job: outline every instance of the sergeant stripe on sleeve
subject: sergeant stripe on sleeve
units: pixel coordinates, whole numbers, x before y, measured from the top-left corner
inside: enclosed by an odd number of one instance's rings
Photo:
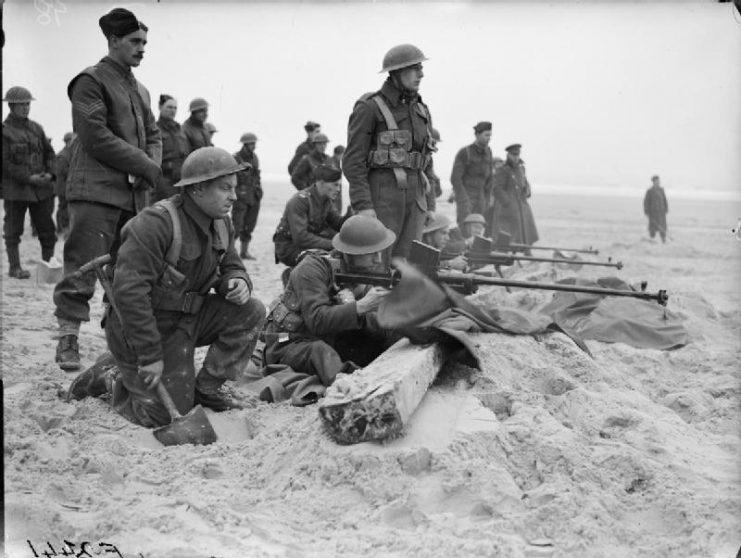
[[[94,113],[105,108],[104,104],[101,100],[97,100],[89,104],[86,104],[78,101],[74,103],[75,110],[87,116],[90,116]]]

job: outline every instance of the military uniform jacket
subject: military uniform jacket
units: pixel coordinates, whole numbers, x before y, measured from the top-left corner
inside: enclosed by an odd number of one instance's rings
[[[313,145],[308,138],[306,140],[298,145],[295,151],[295,153],[288,165],[288,172],[291,176],[296,166],[303,157],[308,154],[313,150]]]
[[[66,198],[66,183],[69,171],[69,167],[71,151],[71,147],[67,145],[57,154],[55,162],[56,184],[56,194],[61,198]]]
[[[167,210],[156,204],[145,209],[126,224],[122,231],[122,240],[116,263],[113,285],[114,296],[121,313],[123,328],[141,366],[162,359],[162,338],[172,332],[181,319],[193,315],[180,310],[191,297],[188,293],[203,293],[212,287],[222,296],[227,292],[227,280],[234,278],[244,279],[251,289],[252,285],[242,262],[234,248],[234,229],[227,217],[228,245],[224,246],[214,226],[214,220],[201,211],[187,194],[179,194],[173,197],[180,219],[182,235],[182,246],[175,273],[164,259],[173,241],[173,225]]]
[[[665,216],[668,212],[668,204],[663,187],[659,186],[653,186],[647,190],[644,199],[644,215],[655,218],[659,216]]]
[[[531,189],[526,175],[524,162],[521,160],[515,167],[511,162],[507,161],[494,175],[493,195],[497,202],[502,205],[507,206],[518,200],[525,200],[531,196]]]
[[[210,134],[202,122],[196,120],[191,116],[185,121],[183,123],[181,128],[188,141],[189,147],[189,153],[203,147],[213,146]]]
[[[181,170],[184,160],[191,151],[189,142],[184,133],[180,124],[176,121],[159,118],[157,124],[162,136],[162,163],[161,167],[164,176],[174,181],[179,181],[181,177]]]
[[[451,175],[451,182],[454,188],[456,203],[461,204],[468,208],[467,214],[473,205],[472,199],[480,198],[482,191],[485,198],[489,197],[492,185],[493,171],[492,151],[488,146],[482,147],[474,143],[459,150],[455,158],[453,169]]]
[[[48,186],[35,186],[29,181],[32,174],[48,172],[54,175],[54,151],[41,126],[30,119],[17,117],[10,112],[3,123],[2,152],[2,196],[5,200],[35,202],[54,196],[54,181],[50,182]]]
[[[339,231],[344,218],[338,214],[331,199],[327,198],[321,199],[316,190],[316,185],[312,186],[293,195],[287,203],[279,225],[273,238],[275,245],[277,258],[281,259],[287,254],[296,250],[304,250],[312,248],[327,250],[333,249],[331,239]]]
[[[259,159],[254,151],[250,151],[243,147],[240,151],[234,154],[235,159],[240,163],[247,163],[252,166],[237,173],[237,195],[239,200],[247,205],[256,205],[261,199],[263,194],[259,164]]]
[[[357,315],[357,305],[355,301],[340,304],[335,300],[339,289],[334,278],[334,263],[330,257],[309,255],[298,264],[291,273],[285,290],[281,297],[284,311],[288,310],[288,315],[278,316],[273,311],[268,317],[269,331],[288,331],[291,339],[314,340],[322,340],[333,346],[336,335],[349,330],[369,329],[379,331],[375,311],[362,316]],[[356,288],[356,299],[362,297],[367,289],[364,285]]]
[[[391,112],[400,130],[410,131],[412,138],[411,151],[426,155],[430,153],[432,123],[429,110],[420,97],[407,98],[388,78],[379,91],[370,95],[365,95],[358,100],[349,119],[347,147],[343,159],[343,171],[348,181],[351,206],[356,211],[374,208],[371,191],[377,191],[376,199],[381,196],[383,188],[398,187],[393,168],[377,168],[369,166],[369,154],[376,149],[379,133],[388,130],[386,122],[372,96],[381,95]],[[426,207],[427,176],[422,177],[424,172],[429,172],[429,168],[423,168],[419,170],[405,169],[409,190],[416,198],[419,208],[424,211]]]
[[[313,150],[311,152],[303,156],[296,166],[291,174],[291,181],[298,190],[302,190],[312,185],[316,181],[314,169],[320,165],[325,164],[331,164],[331,157],[324,153]]]
[[[92,201],[114,206],[130,211],[145,205],[145,192],[142,188],[133,191],[127,175],[141,177],[152,171],[153,164],[159,169],[161,161],[161,135],[151,110],[149,91],[136,80],[130,70],[105,57],[96,65],[88,68],[73,78],[68,87],[68,95],[72,103],[73,128],[79,137],[73,143],[67,187],[68,201]]]

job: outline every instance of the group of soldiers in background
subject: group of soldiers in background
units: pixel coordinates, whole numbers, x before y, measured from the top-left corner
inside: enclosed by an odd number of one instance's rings
[[[73,78],[68,87],[75,137],[63,151],[56,172],[52,148],[40,126],[28,119],[30,92],[14,87],[5,96],[12,109],[3,127],[3,179],[5,202],[5,237],[12,277],[28,277],[20,265],[18,250],[26,208],[32,213],[45,261],[53,256],[56,236],[51,214],[55,182],[66,171],[65,201],[70,220],[64,247],[64,277],[53,290],[59,334],[55,360],[63,370],[79,370],[79,324],[89,320],[97,274],[84,272],[110,255],[110,263],[100,270],[107,301],[104,324],[109,349],[116,367],[94,366],[74,378],[68,397],[109,396],[114,408],[133,422],[150,427],[168,423],[169,416],[153,388],[162,382],[182,414],[198,403],[219,411],[242,406],[222,386],[247,367],[259,338],[265,343],[259,365],[280,365],[318,378],[325,387],[338,375],[368,363],[399,335],[377,327],[376,310],[389,291],[360,283],[337,285],[337,272],[387,272],[394,258],[407,258],[414,241],[423,240],[447,253],[450,268],[466,264],[458,257],[475,235],[508,231],[516,242],[532,244],[538,236],[527,200],[531,194],[518,144],[508,146],[506,161],[497,161],[490,151],[491,124],[483,121],[474,127],[475,142],[458,152],[451,177],[458,209],[458,230],[451,230],[449,221],[433,211],[442,189],[432,161],[440,136],[419,93],[426,57],[415,45],[399,45],[386,52],[381,70],[389,75],[379,90],[359,97],[349,117],[346,150],[338,145],[333,158],[326,153],[328,139],[317,122],[306,123],[307,140],[299,145],[288,169],[297,191],[288,202],[274,236],[276,260],[286,263],[285,292],[267,308],[252,295],[252,283],[242,260],[252,258],[248,250],[263,195],[254,132],[241,136],[242,149],[233,155],[212,145],[212,132],[207,128],[208,103],[199,97],[190,103],[190,117],[181,125],[176,122],[177,102],[171,95],[160,95],[158,121],[152,113],[149,92],[130,72],[142,62],[149,29],[127,9],[115,8],[98,20],[108,45],[108,55]],[[343,216],[340,186],[343,172],[349,183],[349,209]],[[195,346],[210,346],[202,366],[196,374],[193,359]]]

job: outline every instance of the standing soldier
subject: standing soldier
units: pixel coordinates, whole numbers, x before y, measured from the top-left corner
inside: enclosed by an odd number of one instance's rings
[[[644,199],[644,213],[649,219],[648,227],[650,238],[653,239],[658,231],[662,241],[665,244],[667,231],[666,216],[668,212],[668,204],[665,193],[664,188],[660,186],[660,178],[657,174],[651,177],[652,185],[646,192]]]
[[[9,88],[3,101],[8,102],[10,111],[3,123],[2,148],[2,174],[4,206],[4,236],[9,264],[9,277],[24,279],[30,278],[30,273],[21,267],[19,251],[19,246],[23,232],[26,210],[30,213],[32,224],[36,227],[44,261],[52,259],[56,241],[55,226],[53,220],[55,186],[53,171],[55,153],[41,126],[27,117],[30,111],[30,101],[35,100],[26,88],[17,86]]]
[[[492,154],[489,144],[492,136],[492,124],[488,122],[480,122],[474,126],[475,142],[459,150],[456,156],[451,176],[451,181],[455,195],[458,225],[462,227],[464,219],[471,213],[484,214],[491,191],[493,171]]]
[[[526,175],[524,161],[520,160],[521,144],[513,144],[505,148],[507,155],[506,163],[496,172],[494,179],[493,193],[496,203],[493,222],[497,230],[492,231],[492,238],[496,240],[496,236],[500,230],[510,234],[512,243],[532,245],[538,240],[538,233],[536,228],[532,211],[527,200],[531,195],[531,189]]]
[[[189,105],[190,117],[182,124],[182,129],[189,143],[189,153],[201,147],[212,146],[211,134],[206,126],[206,121],[208,117],[208,102],[202,98],[194,98]]]
[[[162,136],[162,175],[158,181],[152,196],[152,202],[171,197],[176,194],[177,190],[173,185],[180,180],[182,164],[190,151],[190,145],[180,125],[175,119],[177,111],[177,102],[171,95],[161,94],[159,100],[159,117],[157,124]]]
[[[314,170],[319,166],[326,164],[331,164],[331,158],[326,152],[329,139],[326,135],[319,133],[314,136],[311,141],[312,148],[310,152],[302,157],[291,174],[291,180],[294,186],[299,190],[306,189],[314,183],[316,179]]]
[[[78,278],[73,274],[84,264],[109,252],[115,258],[120,241],[120,231],[124,224],[147,204],[147,189],[155,186],[161,174],[161,135],[151,110],[149,91],[132,75],[131,68],[140,65],[147,41],[147,27],[128,10],[116,8],[99,19],[99,24],[108,42],[108,55],[97,64],[82,71],[68,85],[68,94],[72,104],[73,128],[79,137],[73,144],[67,188],[67,195],[71,226],[64,248],[64,277],[55,288],[54,299],[59,326],[59,339],[55,361],[66,371],[80,368],[78,341],[80,322],[89,320],[89,302],[94,293],[96,277],[91,273]]]
[[[256,259],[248,250],[258,217],[260,209],[260,204],[263,194],[260,175],[259,160],[255,152],[257,137],[254,133],[248,132],[241,136],[242,149],[233,155],[239,163],[245,163],[248,167],[237,174],[237,200],[234,204],[232,212],[232,218],[236,232],[240,240],[240,258],[252,260]]]
[[[71,153],[71,144],[76,136],[73,132],[66,132],[63,138],[65,146],[57,155],[55,162],[56,184],[56,194],[58,198],[58,204],[56,218],[56,227],[57,233],[66,235],[69,225],[69,215],[66,196],[66,183],[69,170],[69,166]]]
[[[170,423],[169,413],[152,390],[161,380],[180,413],[185,414],[197,404],[220,411],[244,406],[221,389],[226,380],[233,380],[248,363],[265,316],[264,304],[252,297],[252,283],[235,250],[235,235],[228,218],[231,205],[236,198],[234,174],[243,167],[224,149],[210,147],[191,153],[183,165],[181,182],[176,183],[182,193],[148,208],[133,219],[124,229],[112,286],[113,296],[119,313],[108,310],[105,327],[107,343],[118,367],[118,372],[97,365],[77,376],[69,390],[69,399],[109,394],[113,408],[134,423],[148,428]],[[198,374],[194,365],[195,347],[209,346]],[[180,254],[172,254],[174,244],[180,248]]]
[[[432,125],[430,113],[418,93],[421,80],[424,76],[422,62],[427,59],[419,48],[408,43],[392,47],[384,56],[382,72],[388,72],[389,76],[379,91],[364,95],[356,102],[348,123],[348,138],[343,171],[348,180],[351,206],[357,214],[376,217],[397,236],[392,250],[392,256],[407,257],[413,241],[421,238],[427,206],[426,195],[429,184],[426,174],[430,170],[431,134]]]
[[[496,199],[494,195],[493,185],[488,198],[486,211],[484,215],[486,225],[484,234],[493,238],[496,238],[498,231],[497,225],[495,224],[494,219],[496,211]],[[494,184],[496,180],[496,174],[504,165],[504,161],[501,157],[495,156],[492,159],[493,168],[492,173],[492,184]]]
[[[299,144],[296,148],[295,153],[288,165],[288,172],[291,176],[299,161],[312,150],[312,145],[311,141],[317,134],[321,133],[321,124],[312,121],[308,121],[304,127],[307,136],[306,140]]]
[[[213,146],[213,138],[214,134],[218,132],[218,130],[214,124],[210,122],[206,122],[205,127],[209,134],[209,138]]]
[[[342,171],[342,161],[344,154],[346,148],[342,145],[336,145],[333,150],[333,154],[330,159],[331,159],[331,164],[338,169]],[[343,205],[342,184],[340,178],[340,190],[338,193],[337,197],[334,201],[335,208],[339,214],[343,212]]]

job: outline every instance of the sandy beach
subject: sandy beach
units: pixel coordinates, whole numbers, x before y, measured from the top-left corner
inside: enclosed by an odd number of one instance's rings
[[[675,199],[669,189],[669,242],[649,242],[639,197],[539,195],[535,184],[532,203],[543,245],[592,247],[624,264],[622,271],[583,267],[576,275],[593,278],[614,274],[632,283],[648,280],[648,290],[668,289],[670,308],[684,317],[691,343],[673,351],[638,349],[624,344],[587,341],[593,359],[560,332],[539,337],[477,334],[482,371],[451,363],[443,369],[402,437],[388,442],[339,446],[323,431],[315,405],[302,408],[256,401],[251,409],[209,415],[220,440],[209,447],[162,447],[148,430],[129,423],[98,398],[68,403],[58,397],[75,376],[56,368],[52,285],[9,279],[4,248],[2,256],[2,374],[4,391],[5,513],[6,557],[29,558],[64,549],[114,556],[113,546],[126,558],[398,557],[734,557],[741,546],[741,287],[741,243],[729,232],[741,215],[740,201]],[[258,260],[245,262],[255,284],[254,295],[267,304],[280,292],[280,266],[274,263],[271,237],[292,187],[286,183],[269,182],[252,249]],[[551,292],[484,288],[471,299],[535,311],[551,299]],[[96,292],[91,323],[84,324],[80,340],[82,362],[89,366],[106,347],[100,326],[101,292]],[[528,264],[508,271],[514,279],[559,279],[575,273],[545,264]],[[27,228],[20,250],[25,267],[34,273],[41,250]],[[444,193],[438,209],[452,217],[455,209]]]

